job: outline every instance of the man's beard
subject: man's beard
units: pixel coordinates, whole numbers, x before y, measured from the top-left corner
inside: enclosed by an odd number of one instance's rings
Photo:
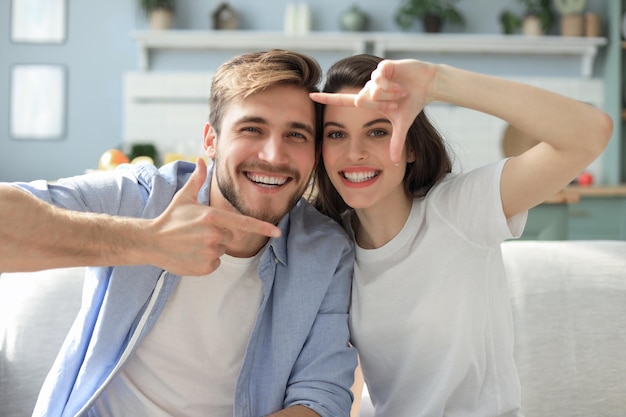
[[[216,156],[214,160],[214,174],[216,177],[218,187],[223,197],[238,211],[242,214],[256,218],[273,224],[277,224],[287,212],[293,208],[303,194],[305,188],[300,192],[293,195],[286,205],[284,211],[278,212],[274,211],[271,207],[266,206],[255,208],[249,207],[244,203],[244,199],[240,198],[234,184],[234,180],[227,175],[220,175],[222,171],[220,164],[220,159]],[[300,176],[298,172],[289,170],[289,175],[293,177],[292,181],[297,181]],[[264,166],[265,171],[271,172],[276,170],[269,166]],[[285,174],[286,170],[281,170],[280,173]],[[267,199],[271,201],[272,196]]]

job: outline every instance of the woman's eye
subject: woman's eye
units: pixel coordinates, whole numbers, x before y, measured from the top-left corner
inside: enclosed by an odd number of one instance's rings
[[[326,138],[333,139],[340,139],[345,137],[345,135],[341,132],[335,131],[331,131],[326,134]]]
[[[386,130],[382,129],[372,129],[374,130],[370,131],[370,135],[376,137],[382,137],[387,135],[388,133]]]

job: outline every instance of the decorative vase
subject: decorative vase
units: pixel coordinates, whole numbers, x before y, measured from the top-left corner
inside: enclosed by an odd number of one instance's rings
[[[173,13],[171,10],[163,8],[156,8],[149,11],[148,16],[148,24],[150,29],[155,30],[166,30],[172,28],[173,17]]]
[[[544,34],[542,29],[541,22],[538,16],[534,15],[529,15],[524,18],[522,26],[522,33],[527,36],[540,36]]]
[[[600,15],[593,13],[585,13],[584,32],[585,37],[599,37],[601,34],[601,26]]]
[[[239,29],[239,16],[235,9],[226,3],[220,3],[212,13],[213,29],[218,30],[235,30]]]
[[[348,31],[363,31],[366,29],[368,22],[368,16],[355,5],[353,5],[345,12],[341,15],[340,20],[340,25],[343,30]]]
[[[561,36],[583,36],[584,32],[584,18],[583,14],[576,13],[574,14],[567,14],[562,16],[560,24],[561,32]]]
[[[427,15],[422,19],[424,31],[428,33],[440,33],[442,29],[443,22],[441,16],[437,15]]]

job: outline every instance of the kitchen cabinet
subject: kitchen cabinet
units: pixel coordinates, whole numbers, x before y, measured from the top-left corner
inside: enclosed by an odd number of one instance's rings
[[[596,240],[626,240],[626,198],[614,197],[582,197],[579,203],[568,206],[568,238],[571,240],[583,240],[587,239]]]
[[[626,186],[592,186],[588,187],[570,186],[549,201],[530,210],[522,240],[626,240]]]
[[[568,205],[568,239],[605,239],[626,240],[626,186],[598,186],[596,187],[572,187],[573,191],[580,193],[580,201],[576,204]]]

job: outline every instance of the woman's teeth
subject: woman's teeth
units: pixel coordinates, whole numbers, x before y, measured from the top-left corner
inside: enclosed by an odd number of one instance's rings
[[[344,178],[351,182],[358,183],[367,181],[377,176],[381,171],[359,172],[345,172],[345,171],[341,173]]]

